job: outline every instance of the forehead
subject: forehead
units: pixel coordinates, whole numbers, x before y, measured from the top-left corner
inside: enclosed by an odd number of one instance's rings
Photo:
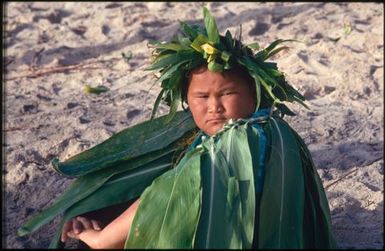
[[[241,73],[236,71],[226,71],[222,73],[214,72],[209,71],[206,67],[201,67],[192,71],[190,75],[189,82],[189,88],[196,89],[209,89],[213,87],[224,88],[235,88],[237,89],[242,88],[246,85],[250,85],[249,80],[245,75]]]

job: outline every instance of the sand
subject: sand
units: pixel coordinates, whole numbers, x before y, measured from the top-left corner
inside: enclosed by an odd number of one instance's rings
[[[178,20],[194,23],[202,22],[202,2],[162,2],[98,2],[10,2],[5,5],[4,29],[5,45],[3,63],[6,74],[3,83],[3,140],[3,248],[46,248],[52,238],[58,218],[29,235],[18,237],[15,232],[25,221],[52,203],[74,179],[55,173],[50,163],[54,157],[64,160],[105,140],[116,132],[149,118],[159,88],[152,74],[144,70],[150,60],[150,50],[147,45],[149,39],[165,40],[178,32]],[[339,249],[383,249],[383,202],[384,198],[383,175],[383,151],[384,125],[383,121],[384,63],[384,5],[379,3],[321,3],[313,2],[291,3],[227,3],[206,3],[218,22],[219,30],[223,35],[227,28],[236,33],[242,23],[242,38],[245,43],[258,41],[262,47],[279,38],[300,40],[304,43],[288,43],[289,49],[277,55],[274,59],[286,74],[288,81],[306,96],[310,111],[296,104],[290,106],[298,115],[286,119],[304,139],[310,150],[326,191],[331,211],[333,228]],[[82,90],[86,84],[93,86],[103,85],[109,88],[108,92],[98,95],[87,94]],[[133,52],[132,59],[127,62],[123,59],[122,53]],[[168,110],[163,106],[158,114],[163,114]],[[71,249],[75,245],[70,242],[66,246]]]

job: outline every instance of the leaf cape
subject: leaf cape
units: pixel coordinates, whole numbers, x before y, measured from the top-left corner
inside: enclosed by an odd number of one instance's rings
[[[335,248],[331,227],[329,208],[323,188],[308,151],[302,140],[287,123],[277,116],[273,116],[264,121],[240,120],[228,125],[223,131],[212,137],[197,138],[195,144],[175,168],[158,177],[145,191],[141,197],[141,202],[134,219],[132,227],[125,244],[125,248],[203,248],[207,249],[216,248],[226,249],[275,248],[281,249],[292,248]],[[261,149],[259,140],[263,133],[267,136],[265,166],[258,165]],[[258,184],[262,184],[263,190],[259,193]],[[184,173],[189,177],[181,177]],[[262,178],[257,176],[264,173]]]

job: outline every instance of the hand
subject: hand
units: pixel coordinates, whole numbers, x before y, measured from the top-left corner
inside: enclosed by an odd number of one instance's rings
[[[97,231],[101,231],[101,226],[99,222],[95,220],[86,218],[84,217],[78,216],[74,218],[73,218],[65,223],[62,229],[61,237],[61,241],[64,242],[66,241],[68,237],[73,238],[79,239],[78,236],[83,230],[92,229]]]
[[[80,240],[87,244],[91,249],[97,249],[101,248],[100,244],[104,244],[100,238],[100,234],[102,233],[102,230],[98,222],[94,220],[91,220],[87,218],[78,216],[74,219],[77,221],[81,224],[82,231],[77,233],[74,232],[76,231],[68,231],[67,233],[67,237]]]

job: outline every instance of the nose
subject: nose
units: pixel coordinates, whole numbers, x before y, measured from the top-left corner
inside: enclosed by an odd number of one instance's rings
[[[221,98],[215,97],[210,97],[208,101],[208,112],[211,113],[219,113],[223,111],[224,109],[223,105],[220,99]]]

